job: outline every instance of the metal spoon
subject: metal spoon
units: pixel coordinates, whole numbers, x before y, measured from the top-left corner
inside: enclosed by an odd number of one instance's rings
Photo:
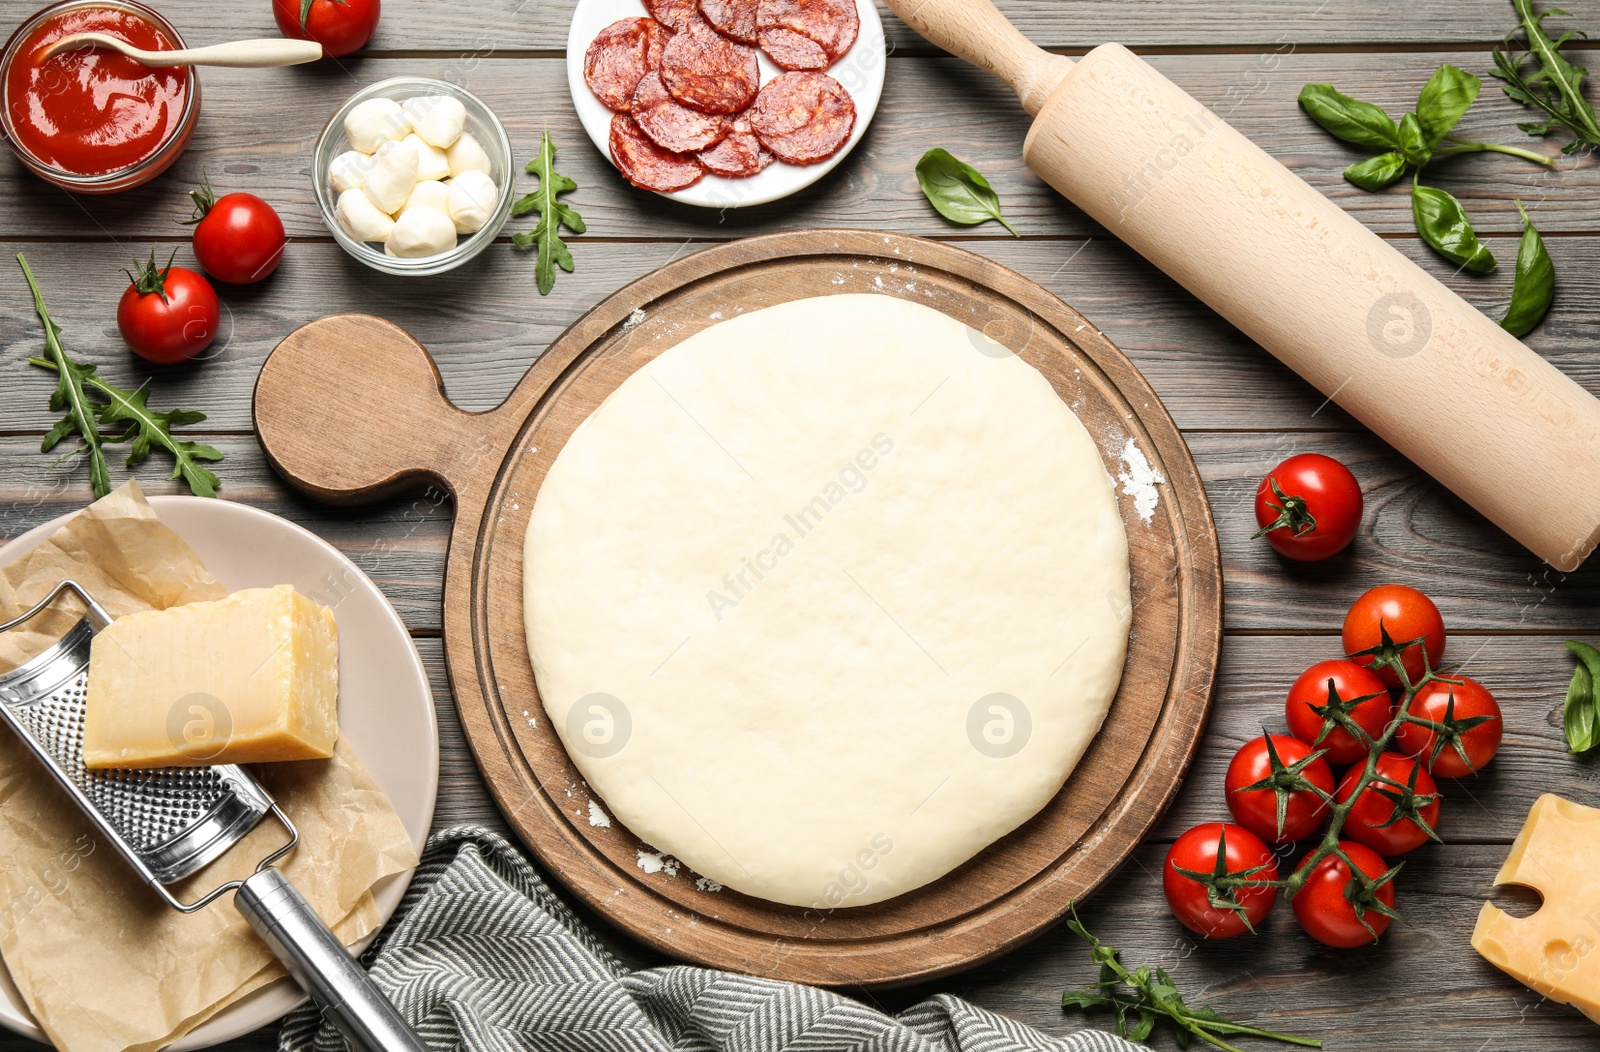
[[[244,40],[196,48],[168,51],[150,51],[137,48],[120,39],[104,33],[86,32],[68,35],[52,43],[39,54],[37,61],[41,62],[61,52],[87,47],[105,47],[115,50],[139,63],[153,67],[167,67],[201,65],[250,68],[275,67],[306,63],[320,59],[323,54],[322,46],[316,42],[278,38]]]

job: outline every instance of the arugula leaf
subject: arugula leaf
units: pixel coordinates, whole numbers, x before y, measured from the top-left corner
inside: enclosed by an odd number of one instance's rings
[[[1396,151],[1390,151],[1351,165],[1344,171],[1344,178],[1361,188],[1371,191],[1378,191],[1394,183],[1404,176],[1409,164],[1404,154]]]
[[[1593,107],[1583,96],[1582,84],[1588,73],[1587,69],[1568,60],[1560,51],[1571,39],[1587,37],[1581,31],[1569,30],[1552,40],[1542,23],[1552,15],[1568,15],[1564,10],[1552,9],[1539,16],[1534,13],[1532,0],[1511,0],[1520,22],[1493,51],[1494,68],[1490,74],[1501,80],[1505,94],[1518,104],[1542,111],[1545,120],[1518,124],[1529,135],[1544,136],[1560,124],[1576,136],[1563,150],[1569,154],[1589,146],[1600,146],[1600,125]],[[1520,31],[1523,35],[1524,52],[1515,51],[1516,35]],[[1535,59],[1536,70],[1524,72],[1530,55]]]
[[[128,425],[122,434],[102,433],[99,440],[104,443],[132,442],[125,466],[135,468],[147,458],[153,446],[159,446],[173,455],[175,464],[169,480],[183,479],[195,496],[215,497],[221,479],[198,461],[222,461],[225,455],[214,447],[199,442],[177,439],[171,432],[171,427],[201,422],[207,418],[205,413],[192,410],[153,411],[147,405],[148,391],[142,388],[130,391],[107,382],[94,374],[95,366],[81,366],[67,359],[69,369],[84,370],[86,384],[109,400],[98,406],[98,422],[103,425],[124,423]],[[30,364],[60,372],[59,366],[48,359],[29,357]],[[96,497],[106,495],[97,489]]]
[[[153,444],[166,449],[174,458],[174,468],[168,480],[183,478],[194,495],[215,497],[220,478],[202,465],[198,461],[221,461],[225,456],[212,446],[192,441],[179,441],[172,435],[170,427],[202,422],[207,416],[199,411],[177,409],[161,412],[150,410],[147,405],[148,391],[142,388],[130,393],[107,385],[101,385],[110,400],[101,415],[101,423],[108,424],[126,422],[129,426],[118,441],[132,441],[126,466],[133,469],[147,458]]]
[[[96,499],[108,494],[112,488],[97,418],[101,406],[89,397],[85,385],[95,371],[95,365],[80,365],[68,359],[60,341],[62,330],[51,318],[39,288],[24,255],[19,253],[17,257],[33,298],[35,310],[44,327],[47,359],[29,359],[57,370],[57,385],[49,400],[52,411],[66,410],[66,415],[51,428],[41,443],[41,452],[49,452],[68,436],[77,434],[83,444],[60,459],[83,453],[89,457],[91,485]]]
[[[1402,144],[1399,127],[1379,106],[1357,100],[1340,92],[1330,84],[1306,84],[1299,93],[1299,104],[1318,124],[1335,136],[1353,144],[1384,149],[1399,149]]]
[[[1065,992],[1062,996],[1063,1008],[1095,1009],[1110,1008],[1117,1012],[1116,1033],[1131,1040],[1142,1041],[1149,1037],[1157,1021],[1163,1019],[1171,1023],[1177,1043],[1184,1048],[1195,1037],[1226,1052],[1242,1052],[1235,1046],[1223,1040],[1221,1035],[1259,1037],[1308,1048],[1322,1048],[1319,1040],[1275,1032],[1227,1020],[1210,1007],[1189,1008],[1165,969],[1140,966],[1131,971],[1121,963],[1119,950],[1106,945],[1085,928],[1072,905],[1066,927],[1090,945],[1091,959],[1100,966],[1100,981],[1088,989]]]
[[[1481,79],[1453,65],[1443,63],[1433,74],[1420,93],[1416,111],[1416,115],[1429,146],[1437,145],[1455,126],[1477,98],[1482,86]]]
[[[1577,657],[1578,661],[1566,698],[1563,710],[1564,731],[1571,753],[1576,754],[1588,751],[1600,744],[1600,698],[1595,690],[1600,683],[1600,651],[1588,644],[1577,641],[1567,641],[1565,645]]]
[[[548,132],[543,131],[539,152],[526,166],[526,171],[537,176],[541,183],[535,191],[522,197],[513,205],[512,216],[519,216],[538,211],[540,219],[533,231],[514,234],[512,240],[519,247],[537,246],[536,279],[540,295],[548,295],[554,287],[556,265],[571,274],[575,264],[570,250],[559,234],[563,225],[574,234],[586,233],[586,225],[578,212],[569,205],[559,200],[559,195],[578,189],[575,181],[557,172],[554,167],[556,148]]]
[[[1460,202],[1445,190],[1414,183],[1412,193],[1414,221],[1425,242],[1448,259],[1467,269],[1482,273],[1493,269],[1497,263],[1490,250],[1479,240]]]
[[[1540,322],[1550,306],[1554,296],[1554,278],[1553,265],[1540,234],[1529,218],[1519,199],[1516,205],[1524,223],[1524,230],[1518,251],[1511,303],[1499,324],[1514,336],[1522,337]]]
[[[1153,1030],[1156,1019],[1155,1013],[1148,1009],[1139,1009],[1137,1015],[1137,1021],[1123,1029],[1119,1028],[1119,1032],[1130,1041],[1143,1041],[1147,1039]]]
[[[194,495],[215,497],[220,478],[198,462],[224,460],[224,454],[209,445],[175,438],[170,428],[204,421],[206,414],[191,410],[152,411],[147,405],[148,392],[142,387],[131,392],[101,379],[94,364],[79,364],[67,356],[60,342],[61,329],[52,321],[26,259],[19,253],[18,260],[34,298],[35,308],[45,326],[47,357],[29,357],[28,363],[57,373],[57,386],[48,403],[54,411],[66,408],[68,413],[49,430],[40,447],[46,453],[70,435],[78,435],[83,445],[58,460],[82,453],[90,455],[92,489],[97,500],[112,490],[103,446],[109,444],[131,442],[127,465],[130,469],[145,461],[153,446],[160,446],[174,456],[175,466],[169,479],[183,478]],[[120,434],[101,429],[116,425],[127,425]]]
[[[998,196],[984,176],[973,167],[961,161],[942,148],[934,148],[926,152],[916,165],[916,177],[925,196],[936,211],[953,222],[964,225],[975,225],[991,220],[998,221],[1017,238],[1021,236],[1002,214]]]
[[[1078,991],[1069,991],[1063,994],[1063,1008],[1074,1007],[1084,1009],[1113,1007],[1114,999],[1109,995],[1101,993],[1092,988]]]

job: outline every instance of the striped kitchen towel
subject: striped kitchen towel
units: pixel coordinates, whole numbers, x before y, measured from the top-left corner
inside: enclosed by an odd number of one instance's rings
[[[1058,1039],[945,994],[931,997],[894,1018],[839,994],[801,985],[687,966],[628,972],[554,893],[516,848],[482,828],[460,827],[433,835],[403,903],[371,953],[370,973],[434,1052],[882,1052],[1135,1052],[1136,1047],[1110,1034],[1089,1029]],[[287,1016],[280,1034],[280,1052],[344,1052],[344,1041],[310,1004]]]

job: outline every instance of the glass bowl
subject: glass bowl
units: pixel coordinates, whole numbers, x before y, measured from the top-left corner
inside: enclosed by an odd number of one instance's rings
[[[313,156],[312,173],[315,194],[326,226],[346,252],[369,267],[391,274],[421,276],[446,272],[476,256],[493,242],[509,218],[512,202],[513,160],[509,136],[492,110],[475,95],[446,81],[422,77],[396,77],[370,85],[350,97],[332,116],[317,139]],[[345,232],[334,213],[338,197],[329,184],[329,166],[336,157],[350,148],[344,128],[345,118],[355,106],[374,97],[400,101],[418,95],[449,95],[459,100],[466,109],[465,133],[473,134],[490,158],[491,178],[500,192],[495,209],[481,230],[461,238],[452,250],[426,257],[404,258],[387,255],[382,245],[358,241]]]
[[[154,10],[132,0],[65,0],[45,7],[23,22],[7,41],[0,65],[0,125],[9,146],[24,165],[46,181],[69,191],[88,194],[104,194],[122,191],[145,184],[169,168],[185,150],[198,120],[201,94],[198,70],[193,66],[188,68],[188,84],[183,111],[171,134],[154,153],[130,166],[104,173],[87,175],[60,169],[33,154],[21,141],[14,130],[11,114],[11,99],[3,97],[13,62],[17,61],[22,44],[42,22],[63,12],[85,8],[118,10],[126,12],[156,27],[179,49],[187,47],[181,35],[171,23]]]

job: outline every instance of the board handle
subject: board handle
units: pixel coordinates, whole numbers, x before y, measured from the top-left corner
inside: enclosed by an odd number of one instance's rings
[[[436,364],[424,347],[402,328],[373,316],[350,314],[322,318],[293,331],[268,356],[255,386],[253,412],[258,437],[270,463],[289,483],[327,503],[348,505],[368,503],[429,481],[439,481],[458,497],[497,443],[497,414],[463,412],[447,400]]]
[[[935,45],[999,77],[1017,94],[1028,114],[1035,115],[1074,65],[1073,59],[1048,53],[1031,42],[988,0],[885,0],[888,7],[914,30]]]

